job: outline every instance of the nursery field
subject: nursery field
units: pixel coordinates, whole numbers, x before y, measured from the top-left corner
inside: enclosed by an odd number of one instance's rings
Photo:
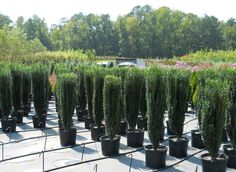
[[[73,118],[75,126],[77,129],[76,145],[72,146],[63,147],[60,145],[57,119],[57,114],[55,110],[55,101],[53,100],[49,102],[49,107],[47,121],[47,128],[43,129],[34,129],[32,123],[32,116],[35,114],[33,104],[31,106],[31,111],[28,117],[24,117],[24,123],[17,126],[17,132],[7,134],[0,132],[0,137],[5,149],[1,149],[0,168],[2,172],[21,171],[31,172],[36,171],[83,171],[90,172],[96,171],[108,172],[112,171],[116,172],[125,171],[135,172],[144,171],[152,171],[152,169],[145,167],[145,152],[143,147],[133,148],[126,146],[126,136],[122,136],[120,147],[120,154],[109,158],[101,154],[101,143],[91,140],[91,135],[89,130],[84,128],[84,122],[78,122],[75,113]],[[200,155],[205,152],[204,150],[191,147],[191,142],[189,142],[188,149],[188,156],[185,158],[177,158],[167,155],[166,167],[159,171],[174,172],[195,172],[197,167],[198,172],[202,172],[201,165]],[[185,122],[184,131],[191,140],[190,130],[197,128],[197,121],[194,113],[190,112],[185,114],[186,117]],[[150,144],[147,134],[145,131],[144,141],[144,145]],[[164,144],[168,146],[168,135],[165,129]],[[235,171],[232,169],[228,168],[227,171]]]
[[[236,69],[233,61],[235,52],[200,52],[178,59],[151,60],[144,63],[138,59],[115,59],[124,62],[110,65],[99,64],[90,53],[72,51],[70,52],[53,52],[38,54],[34,57],[23,57],[16,60],[9,58],[1,59],[0,66],[0,151],[1,155],[0,166],[1,171],[47,171],[100,171],[150,171],[154,170],[163,171],[191,171],[216,172],[235,171],[236,166]]]

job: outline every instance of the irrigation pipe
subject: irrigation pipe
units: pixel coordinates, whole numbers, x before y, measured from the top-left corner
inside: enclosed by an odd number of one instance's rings
[[[95,141],[88,141],[90,142],[86,142],[79,144],[77,144],[69,146],[57,148],[48,150],[45,150],[44,153],[58,151],[58,150],[62,150],[70,148],[72,148],[85,145],[95,143]],[[43,151],[40,151],[32,153],[22,155],[9,158],[5,159],[0,161],[0,163],[3,162],[12,160],[25,157],[29,156],[38,155],[36,154],[41,154],[42,152]]]

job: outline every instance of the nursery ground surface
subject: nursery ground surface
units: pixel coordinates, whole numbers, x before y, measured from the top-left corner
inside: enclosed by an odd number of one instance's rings
[[[29,117],[24,117],[24,123],[17,126],[17,132],[5,134],[0,131],[0,140],[3,144],[4,150],[0,143],[0,172],[11,172],[15,171],[19,172],[52,171],[64,171],[71,172],[69,171],[94,172],[94,171],[101,172],[126,172],[155,171],[145,166],[145,152],[143,147],[133,148],[126,146],[126,136],[121,136],[120,154],[112,157],[106,157],[101,154],[101,147],[100,142],[95,142],[91,140],[90,130],[84,129],[84,122],[77,122],[76,117],[73,118],[75,126],[77,129],[77,136],[76,145],[72,147],[62,147],[60,144],[57,119],[57,114],[55,110],[55,105],[54,101],[50,101],[47,120],[47,128],[42,130],[33,128],[32,119],[32,115],[34,115],[34,109],[32,106]],[[157,171],[180,172],[196,172],[194,171],[202,172],[200,155],[206,152],[205,150],[196,149],[191,147],[191,142],[189,142],[188,151],[188,157],[184,159],[180,159],[172,157],[167,154],[166,163],[167,167]],[[190,139],[190,131],[197,128],[197,121],[193,113],[186,113],[186,117],[184,131]],[[147,132],[145,133],[144,145],[150,144]],[[168,135],[165,133],[165,141],[162,143],[168,146]],[[228,168],[226,172],[235,171],[235,170]]]

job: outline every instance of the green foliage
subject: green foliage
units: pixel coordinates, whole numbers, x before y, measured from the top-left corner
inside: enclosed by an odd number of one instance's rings
[[[202,105],[204,97],[204,91],[206,84],[206,80],[209,79],[213,79],[219,77],[219,73],[218,69],[214,68],[208,68],[200,70],[195,73],[196,81],[196,89],[193,96],[193,101],[195,102],[196,106],[196,114],[198,118],[199,129],[200,127],[201,129],[201,120],[202,116],[201,112],[202,108],[203,105]]]
[[[226,125],[227,133],[229,137],[233,148],[236,149],[236,70],[231,68],[226,68],[228,69],[223,69],[220,73],[224,79],[226,79],[228,80],[230,85],[229,100],[229,106],[226,121]]]
[[[22,80],[23,84],[22,99],[22,105],[24,106],[28,105],[29,101],[30,94],[31,92],[31,67],[25,66],[23,66],[22,68],[23,82]]]
[[[148,126],[148,134],[154,150],[156,150],[159,146],[161,137],[164,130],[164,125],[163,123],[164,119],[164,115],[166,107],[166,78],[165,69],[163,69],[159,67],[151,67],[147,72],[147,79],[146,86],[147,90],[146,94],[147,100],[147,106]]]
[[[46,109],[45,109],[48,102],[47,97],[48,76],[48,70],[46,66],[42,64],[38,63],[36,63],[31,66],[32,68],[31,74],[32,82],[32,89],[33,101],[35,109],[36,115],[39,117],[37,118],[41,118],[44,113],[45,113]]]
[[[93,73],[92,69],[87,69],[86,71],[85,69],[84,78],[85,86],[86,96],[88,107],[88,113],[92,120],[93,118],[93,92],[94,84],[93,86],[94,71]]]
[[[104,81],[103,94],[104,116],[106,128],[106,132],[109,138],[111,139],[115,138],[116,134],[117,134],[118,128],[120,124],[119,102],[120,96],[121,86],[121,82],[120,78],[113,76],[109,75],[105,77]]]
[[[8,118],[10,114],[12,106],[12,101],[11,103],[12,98],[11,97],[12,93],[11,86],[12,88],[12,83],[11,72],[8,67],[7,65],[6,67],[2,68],[0,68],[0,104],[3,112],[3,116],[6,118]]]
[[[74,113],[74,109],[76,104],[76,90],[77,78],[76,74],[72,73],[66,73],[59,75],[59,79],[58,83],[59,87],[58,88],[60,92],[60,95],[59,100],[60,98],[61,111],[60,115],[62,120],[64,129],[67,130],[72,126],[72,117]]]
[[[78,84],[77,91],[77,103],[79,107],[79,109],[84,110],[86,110],[87,103],[86,96],[85,82],[84,77],[85,74],[84,73],[85,71],[89,66],[82,64],[80,64],[80,65],[74,68],[74,72],[78,75],[77,80]]]
[[[121,119],[125,119],[125,114],[124,99],[124,83],[127,72],[129,69],[130,68],[122,67],[114,67],[108,70],[110,71],[106,72],[109,73],[108,72],[113,75],[121,78],[121,85],[122,83],[121,88],[122,86],[121,90],[120,101],[119,100],[120,105],[120,108],[119,108],[121,116]]]
[[[185,113],[187,108],[188,99],[190,90],[189,91],[189,87],[190,71],[188,70],[171,68],[173,69],[169,69],[168,74],[167,95],[167,105],[169,117],[169,120],[170,126],[174,134],[180,139],[182,136],[185,117]]]
[[[131,130],[135,130],[137,119],[139,113],[140,103],[141,94],[140,94],[142,86],[142,82],[143,74],[141,70],[137,68],[131,68],[127,73],[124,83],[124,93],[125,107],[125,111],[126,117],[129,127]]]
[[[96,68],[94,72],[93,89],[93,115],[94,121],[96,125],[101,126],[102,122],[103,118],[104,120],[103,103],[103,95],[104,77],[104,73],[105,75],[103,68]]]
[[[142,70],[142,71],[144,74],[141,79],[141,90],[140,95],[141,93],[140,100],[140,112],[142,117],[145,118],[146,116],[147,110],[147,106],[146,91],[146,75],[145,77],[146,70]]]
[[[224,51],[222,50],[214,51],[210,50],[212,51],[197,51],[196,53],[192,53],[181,58],[181,60],[191,62],[203,62],[207,63],[220,62],[235,62],[236,58],[236,51]]]
[[[202,100],[202,107],[201,111],[202,117],[202,124],[201,131],[204,143],[212,159],[216,159],[218,155],[219,149],[221,144],[222,136],[222,131],[224,127],[226,111],[227,111],[228,102],[229,84],[227,81],[223,81],[218,79],[207,79],[203,94],[204,98]]]
[[[22,66],[18,64],[13,64],[15,63],[11,64],[11,68],[12,84],[12,104],[14,108],[15,113],[16,112],[22,109],[22,99],[23,83]]]

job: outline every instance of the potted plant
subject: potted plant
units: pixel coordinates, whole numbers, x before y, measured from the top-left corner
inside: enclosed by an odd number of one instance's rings
[[[198,119],[198,122],[197,129],[191,130],[191,146],[197,148],[202,149],[205,147],[202,139],[201,132],[201,114],[202,104],[203,94],[205,87],[205,82],[207,78],[213,78],[217,76],[217,75],[215,74],[219,72],[214,70],[216,69],[204,69],[196,71],[192,74],[190,81],[191,90],[192,94],[192,102],[196,108],[196,115]]]
[[[139,112],[141,91],[142,81],[143,74],[141,70],[137,68],[131,68],[127,73],[124,84],[124,94],[125,106],[125,110],[126,118],[128,123],[127,136],[127,145],[133,147],[139,147],[143,145],[144,137],[144,130],[142,129],[136,129],[136,125]]]
[[[120,124],[118,128],[118,134],[121,135],[126,135],[127,126],[127,122],[125,118],[127,117],[125,117],[124,100],[124,83],[127,71],[128,71],[128,68],[124,67],[114,67],[110,69],[108,70],[110,71],[106,71],[108,72],[106,73],[111,72],[109,73],[113,75],[121,78],[121,92],[119,104],[120,104],[120,109],[119,107],[120,112],[119,112],[121,117]]]
[[[206,150],[209,152],[201,155],[203,172],[214,171],[222,171],[220,172],[226,171],[226,167],[228,156],[223,154],[219,154],[219,149],[221,145],[222,137],[222,131],[224,126],[225,120],[225,116],[229,103],[228,98],[229,90],[229,86],[228,82],[220,79],[207,79],[206,82],[203,94],[201,114],[202,118],[202,124],[201,131]]]
[[[189,140],[188,138],[183,136],[183,130],[185,117],[186,107],[188,102],[189,86],[189,77],[190,71],[185,69],[170,68],[168,72],[167,97],[167,105],[170,128],[174,135],[174,136],[169,139],[169,154],[172,156],[180,158],[188,156],[187,155],[187,149]]]
[[[102,123],[103,118],[104,120],[103,102],[103,95],[104,77],[104,70],[101,68],[97,68],[96,70],[95,68],[93,84],[94,85],[93,89],[93,114],[94,124],[91,124],[90,126],[91,132],[91,136],[92,140],[98,141],[102,135],[105,135],[105,128],[103,124]]]
[[[22,102],[23,116],[26,116],[27,118],[29,111],[30,113],[31,107],[30,97],[31,91],[31,77],[30,72],[31,74],[31,68],[26,66],[25,65],[22,69],[22,73],[23,77],[22,79],[23,84],[22,97]]]
[[[12,85],[12,99],[13,111],[12,116],[16,117],[17,121],[15,121],[19,124],[23,122],[23,118],[22,101],[22,85],[23,87],[22,78],[22,70],[20,65],[18,64],[12,64],[11,67]]]
[[[104,116],[105,121],[106,135],[101,137],[101,141],[102,155],[107,156],[119,154],[120,136],[117,136],[117,133],[120,122],[119,103],[121,87],[121,82],[120,78],[113,76],[110,75],[106,76],[104,80],[103,95]]]
[[[226,129],[231,143],[223,146],[224,152],[229,157],[227,165],[229,168],[233,168],[236,169],[236,114],[235,116],[236,112],[236,70],[234,69],[228,69],[226,71],[229,77],[230,85],[230,93],[229,100],[230,102],[226,120]],[[224,76],[226,76],[225,74]]]
[[[63,126],[61,118],[61,112],[60,95],[60,91],[58,82],[58,78],[60,74],[66,73],[70,73],[70,71],[67,66],[63,63],[58,63],[54,68],[54,75],[53,73],[55,82],[54,85],[55,83],[55,99],[56,111],[58,114],[58,121],[59,129],[63,129]]]
[[[159,68],[155,67],[153,67],[148,70],[147,75],[147,90],[146,94],[147,100],[147,105],[148,127],[148,135],[152,145],[149,145],[145,146],[146,160],[146,165],[147,167],[156,169],[165,167],[167,148],[166,146],[160,144],[160,140],[163,139],[164,123],[164,117],[166,106],[166,82],[164,69]]]
[[[141,90],[140,94],[141,92],[140,105],[140,115],[138,117],[137,123],[137,127],[138,129],[142,129],[147,130],[147,119],[146,115],[147,111],[147,107],[146,92],[146,81],[145,76],[144,74],[142,79],[141,77]],[[143,72],[145,72],[144,70]]]
[[[46,120],[47,114],[44,112],[46,111],[45,106],[47,103],[47,94],[46,89],[48,82],[48,73],[47,68],[45,65],[38,63],[36,63],[32,65],[31,77],[32,79],[32,89],[33,101],[36,114],[36,115],[33,116],[33,122],[34,128],[44,128],[46,124]]]
[[[93,124],[93,95],[93,86],[94,88],[93,83],[94,74],[92,70],[92,69],[86,69],[85,71],[84,80],[85,84],[86,98],[88,106],[88,115],[86,116],[84,116],[85,126],[86,129],[90,129],[90,124]]]
[[[6,67],[0,69],[0,102],[2,110],[3,116],[1,120],[2,127],[2,131],[5,132],[12,132],[16,131],[16,118],[9,118],[10,112],[11,114],[12,104],[12,96],[11,98],[12,91],[11,89],[12,85],[12,81],[11,74],[10,70]]]
[[[78,121],[84,121],[84,116],[87,116],[88,114],[88,112],[86,108],[87,104],[85,88],[84,74],[84,70],[85,70],[87,66],[80,65],[74,70],[76,70],[75,72],[77,73],[78,77],[78,83],[77,90],[78,88],[77,101],[76,112]]]
[[[59,95],[61,113],[60,114],[62,122],[63,128],[59,129],[60,137],[60,142],[62,146],[74,145],[76,141],[76,128],[72,128],[73,124],[72,115],[73,117],[76,101],[76,88],[77,78],[76,74],[72,73],[66,73],[59,75],[58,88],[57,88],[60,93]]]

